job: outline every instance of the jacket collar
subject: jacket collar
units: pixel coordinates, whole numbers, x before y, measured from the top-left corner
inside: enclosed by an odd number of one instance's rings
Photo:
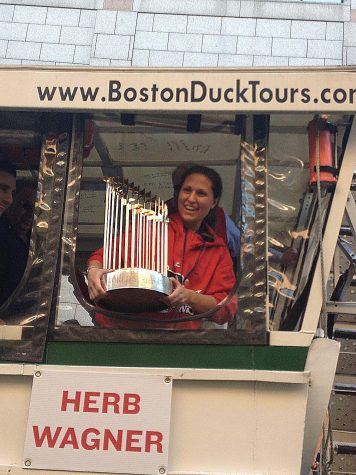
[[[203,222],[200,227],[196,234],[199,238],[199,240],[205,242],[207,246],[225,246],[224,240],[218,235],[216,233],[210,226]],[[169,215],[169,219],[177,225],[181,227],[183,233],[184,225],[179,213],[174,213]]]

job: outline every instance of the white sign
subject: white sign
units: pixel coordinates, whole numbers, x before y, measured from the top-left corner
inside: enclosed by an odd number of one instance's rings
[[[24,468],[139,474],[155,474],[167,472],[170,420],[172,382],[163,375],[120,374],[100,372],[96,369],[92,372],[56,371],[41,368],[34,376],[23,461]]]
[[[26,68],[26,81],[24,81],[24,68],[13,66],[0,67],[0,90],[7,92],[0,97],[0,106],[5,108],[56,109],[89,111],[98,110],[148,110],[155,111],[172,110],[195,111],[207,110],[249,111],[335,111],[354,112],[356,108],[355,67],[341,68],[337,70],[333,68],[268,69],[187,69],[181,68],[174,70],[136,69],[47,68]]]

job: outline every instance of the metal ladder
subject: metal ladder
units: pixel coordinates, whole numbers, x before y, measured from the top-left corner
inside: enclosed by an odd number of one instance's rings
[[[330,417],[333,451],[329,474],[356,474],[356,281],[355,277],[356,265],[356,206],[354,197],[356,188],[356,174],[353,183],[349,196],[345,215],[346,225],[341,227],[338,245],[338,251],[335,255],[333,276],[334,282],[334,290],[327,305],[328,317],[328,336],[339,341],[341,346],[334,386],[330,402]]]

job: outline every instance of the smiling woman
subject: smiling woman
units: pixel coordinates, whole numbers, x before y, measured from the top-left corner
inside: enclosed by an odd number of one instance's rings
[[[183,176],[182,182],[178,197],[178,210],[186,228],[190,229],[194,231],[198,231],[204,219],[210,214],[212,214],[217,204],[222,192],[222,186],[220,176],[212,170],[205,167],[191,167]]]
[[[161,300],[168,307],[160,313],[161,321],[151,321],[152,313],[147,314],[147,319],[140,322],[133,322],[122,320],[115,320],[102,314],[96,314],[95,321],[99,326],[122,328],[146,328],[197,329],[201,327],[201,320],[186,320],[185,317],[208,312],[227,297],[235,282],[235,278],[232,261],[225,240],[215,232],[212,226],[215,220],[215,208],[221,196],[222,190],[221,178],[215,170],[202,166],[193,166],[185,171],[178,186],[177,212],[170,215],[168,239],[168,266],[172,287],[172,293]],[[88,284],[90,299],[99,300],[107,294],[102,278],[109,270],[103,268],[102,248],[91,255],[88,261]],[[211,321],[220,324],[224,324],[233,319],[236,313],[236,299],[232,299],[228,305],[211,315]],[[119,248],[113,250],[116,254]],[[128,267],[133,267],[129,261]]]

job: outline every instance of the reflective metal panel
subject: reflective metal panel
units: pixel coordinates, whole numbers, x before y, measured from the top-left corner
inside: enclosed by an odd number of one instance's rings
[[[30,246],[29,256],[24,274],[16,289],[0,309],[1,318],[5,323],[5,329],[0,335],[4,338],[0,343],[0,358],[8,360],[35,361],[41,361],[47,334],[53,292],[56,287],[56,269],[62,224],[61,220],[65,189],[64,185],[68,160],[68,153],[71,136],[71,124],[69,116],[62,114],[41,114],[42,141],[39,162],[37,197]],[[7,331],[7,327],[13,329],[17,328],[16,332]]]

